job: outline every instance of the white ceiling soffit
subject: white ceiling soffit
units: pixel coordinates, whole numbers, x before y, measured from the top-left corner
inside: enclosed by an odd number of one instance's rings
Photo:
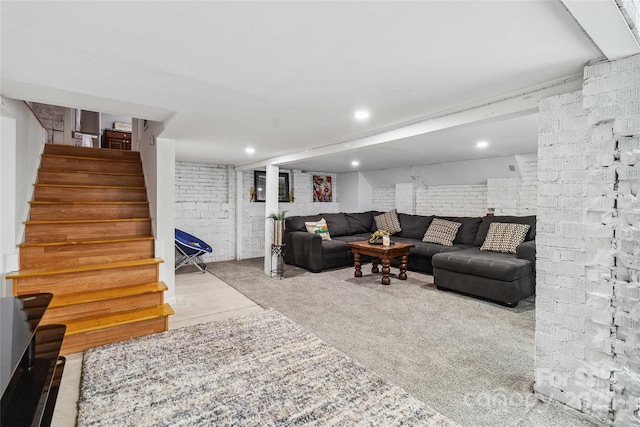
[[[607,58],[611,61],[634,55],[640,53],[640,47],[617,4],[614,0],[587,1],[581,0],[561,0],[565,6]]]
[[[9,79],[2,79],[2,95],[16,99],[55,105],[63,107],[83,109],[90,111],[97,111],[110,114],[128,116],[162,122],[170,118],[174,112],[164,109],[155,107],[99,97],[48,87],[30,84]]]

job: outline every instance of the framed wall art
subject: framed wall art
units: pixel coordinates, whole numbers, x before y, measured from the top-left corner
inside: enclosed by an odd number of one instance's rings
[[[265,202],[266,190],[266,171],[254,171],[254,177],[255,199],[256,202]],[[278,202],[290,202],[290,197],[289,174],[281,171],[278,178]]]
[[[313,202],[332,202],[332,177],[324,175],[313,175]]]

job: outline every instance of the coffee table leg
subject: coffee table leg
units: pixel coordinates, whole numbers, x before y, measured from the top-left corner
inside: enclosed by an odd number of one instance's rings
[[[355,270],[354,277],[362,277],[361,265],[359,252],[355,252],[353,253],[354,257],[354,264]]]
[[[408,255],[404,255],[401,257],[401,261],[399,267],[400,270],[399,277],[400,280],[406,280],[407,276],[406,272],[408,265]]]
[[[384,285],[389,285],[390,283],[389,272],[390,274],[390,259],[388,258],[383,258],[382,261],[382,279],[381,283]]]
[[[372,260],[372,273],[379,273],[378,264],[378,258],[373,257]]]

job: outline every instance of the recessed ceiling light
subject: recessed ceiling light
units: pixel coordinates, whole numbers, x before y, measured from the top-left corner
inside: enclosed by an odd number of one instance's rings
[[[370,116],[370,115],[369,111],[363,110],[357,110],[354,114],[355,119],[361,121],[367,120]]]
[[[488,146],[488,142],[486,141],[480,141],[476,143],[476,147],[479,148],[486,148]]]
[[[355,167],[358,166],[359,166],[359,161],[355,160],[351,162],[351,165]]]
[[[246,149],[245,147],[245,153],[249,154],[253,154],[255,153],[255,149],[251,147],[247,147]]]

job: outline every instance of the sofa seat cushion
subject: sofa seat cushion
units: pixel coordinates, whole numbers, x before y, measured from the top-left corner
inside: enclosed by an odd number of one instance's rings
[[[480,251],[478,247],[464,250],[440,253],[433,256],[432,261],[434,269],[442,269],[459,273],[510,282],[532,274],[532,265],[528,260],[518,259],[514,254]]]
[[[340,252],[350,251],[350,250],[347,244],[344,240],[334,239],[330,240],[322,240],[322,248],[323,254],[328,254]]]
[[[436,254],[444,252],[450,252],[464,250],[474,247],[471,245],[465,245],[459,244],[451,246],[446,246],[438,244],[419,241],[420,240],[398,237],[393,236],[391,240],[394,241],[410,243],[416,245],[410,249],[410,256],[419,257],[425,257],[430,258]]]
[[[351,242],[358,241],[369,240],[371,234],[369,233],[359,233],[361,234],[357,234],[348,236],[340,236],[335,238],[335,240],[340,240],[346,242]]]

